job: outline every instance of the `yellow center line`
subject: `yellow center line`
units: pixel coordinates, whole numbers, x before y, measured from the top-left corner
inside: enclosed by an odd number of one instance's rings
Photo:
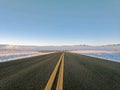
[[[56,90],[63,90],[63,81],[64,69],[64,53],[63,55],[60,68],[59,73],[57,85]]]
[[[63,55],[64,54],[62,54],[54,69],[50,77],[44,90],[51,90],[54,80],[58,70],[58,68],[62,59]]]

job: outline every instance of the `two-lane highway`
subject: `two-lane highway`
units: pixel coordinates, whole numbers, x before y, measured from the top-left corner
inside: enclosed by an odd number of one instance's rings
[[[59,53],[55,53],[47,55],[40,56],[12,61],[1,63],[0,64],[0,90],[120,90],[120,63],[110,61],[81,55],[69,53],[63,52],[65,53],[60,52]]]

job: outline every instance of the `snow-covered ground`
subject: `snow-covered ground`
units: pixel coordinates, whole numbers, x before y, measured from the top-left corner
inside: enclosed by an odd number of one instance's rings
[[[32,51],[18,50],[0,50],[0,62],[3,62],[13,60],[24,58],[31,57],[35,56],[49,54],[53,52],[44,52]]]
[[[112,51],[104,50],[77,50],[75,51],[69,51],[72,53],[76,53],[86,55],[88,56],[100,58],[110,60],[118,62],[120,62],[120,51],[114,51],[110,50]]]

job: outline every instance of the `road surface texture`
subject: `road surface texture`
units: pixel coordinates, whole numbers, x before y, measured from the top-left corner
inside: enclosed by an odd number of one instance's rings
[[[58,60],[61,55],[60,53],[58,54],[54,54],[39,56],[31,58],[18,60],[14,61],[11,61],[3,63],[0,64],[0,90],[43,90],[44,86],[45,87],[47,80],[48,80],[51,73],[54,68],[54,67]]]
[[[120,90],[120,63],[118,63],[110,61],[94,58],[86,56],[74,54],[67,53],[66,55],[65,53],[65,67],[64,71],[65,69],[64,76],[64,90]]]
[[[77,54],[67,53],[63,53],[59,52],[61,53],[51,53],[53,54],[39,56],[28,58],[12,61],[11,61],[0,63],[0,90],[120,90],[120,63],[116,62],[114,62],[102,59],[95,58]]]

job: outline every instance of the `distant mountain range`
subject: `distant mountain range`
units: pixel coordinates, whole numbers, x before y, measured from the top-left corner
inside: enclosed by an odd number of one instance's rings
[[[74,45],[68,46],[70,45],[62,46],[28,46],[14,45],[6,45],[0,44],[0,50],[9,50],[7,49],[11,50],[15,49],[16,50],[35,50],[39,51],[44,50],[119,50],[120,52],[120,44],[116,44],[108,45],[97,46],[83,45]]]

